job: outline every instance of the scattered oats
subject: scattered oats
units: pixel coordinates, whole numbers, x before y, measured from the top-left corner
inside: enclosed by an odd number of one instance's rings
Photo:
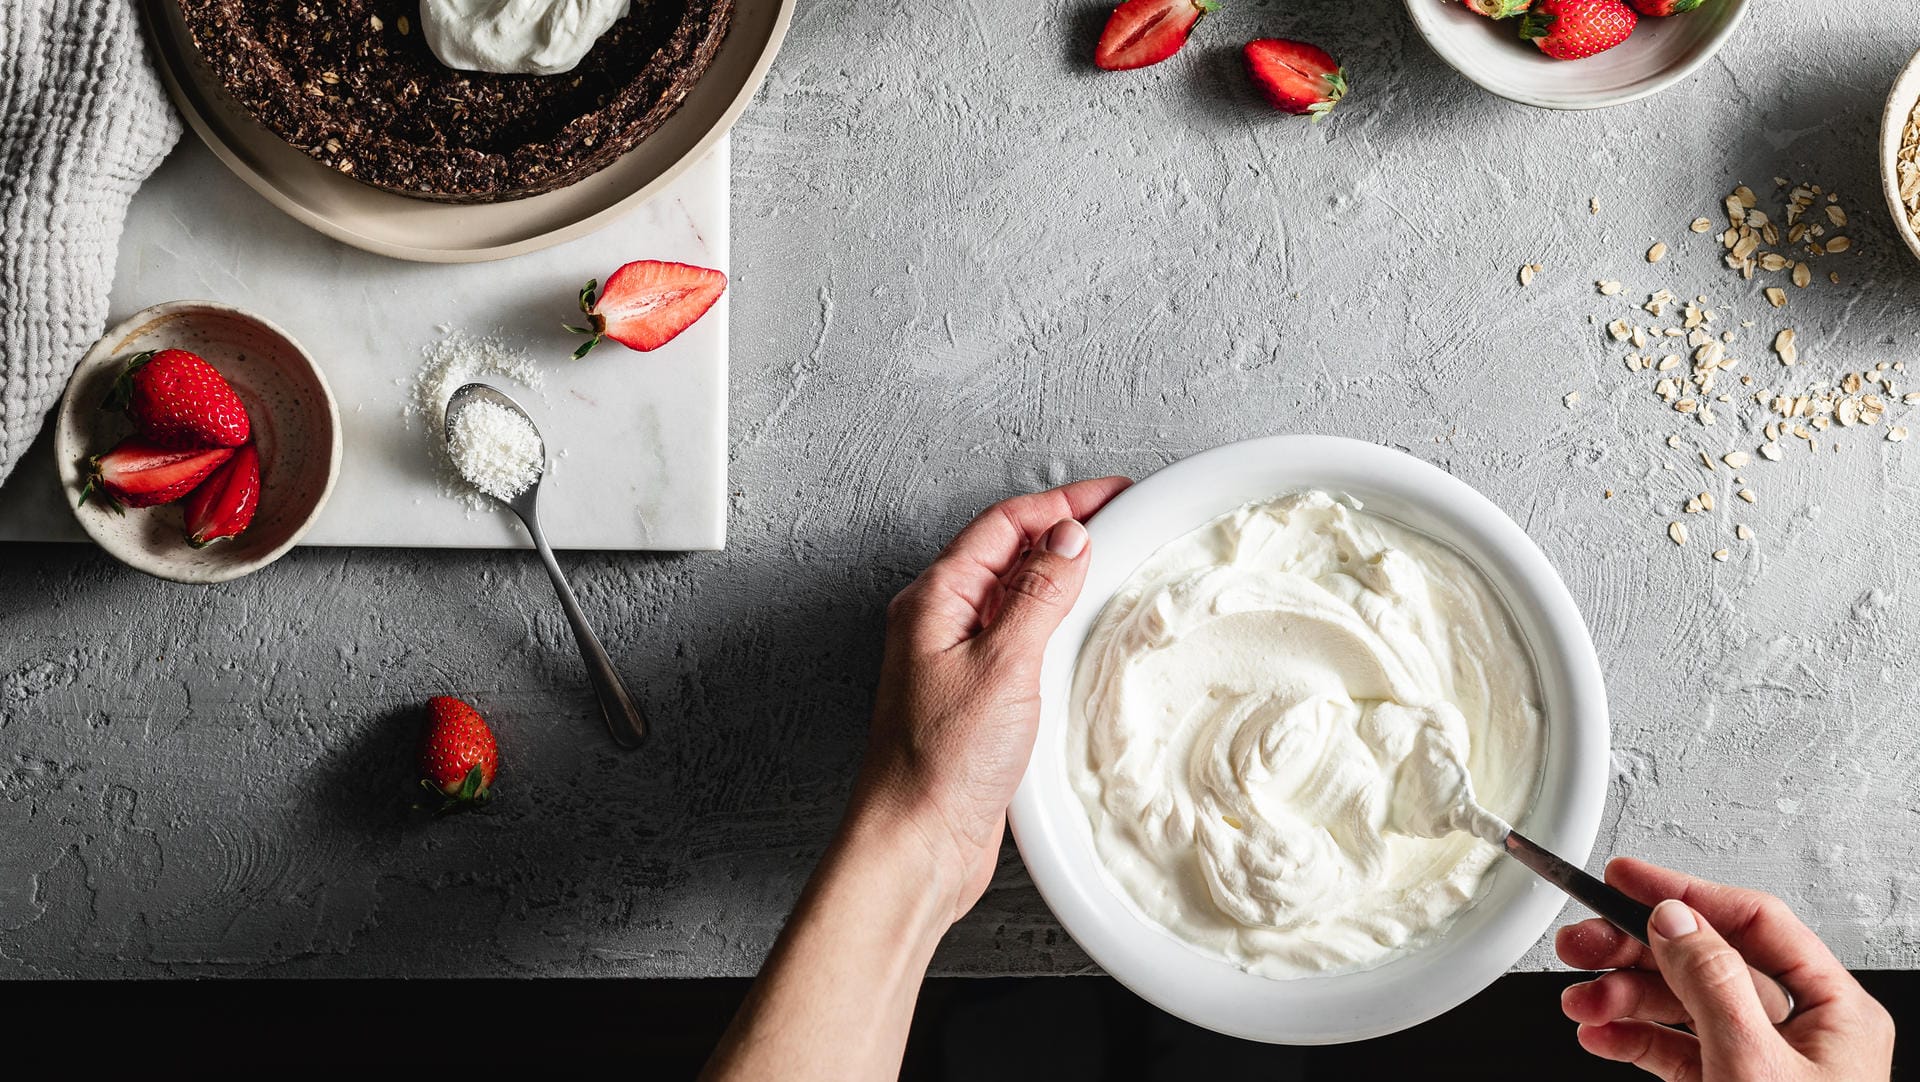
[[[1707,511],[1712,511],[1714,508],[1714,500],[1711,492],[1704,491],[1699,494],[1698,499],[1703,508]]]
[[[1579,393],[1576,391],[1566,393],[1563,397],[1563,405],[1567,408],[1571,408],[1579,401]]]
[[[1684,524],[1678,521],[1670,522],[1667,533],[1672,542],[1676,545],[1684,546],[1688,539],[1688,533]]]
[[[1829,273],[1829,281],[1833,284],[1838,285],[1841,281],[1840,274],[1836,271]]]
[[[1847,251],[1851,246],[1850,238],[1843,236],[1837,236],[1825,242],[1824,246],[1827,253],[1839,253]]]
[[[1519,282],[1524,287],[1530,286],[1534,279],[1535,275],[1543,269],[1542,264],[1524,264],[1519,271]]]
[[[1780,358],[1782,366],[1792,366],[1798,361],[1798,354],[1795,329],[1788,328],[1780,331],[1774,340],[1773,348]]]
[[[1756,495],[1749,489],[1743,488],[1737,494],[1740,499],[1750,504],[1756,502]]]
[[[369,24],[372,30],[379,31],[384,28],[384,24],[378,14],[369,16]]]
[[[1704,217],[1698,217],[1691,222],[1690,227],[1691,231],[1697,234],[1705,234],[1711,230],[1712,224],[1708,218]]]
[[[1726,454],[1722,457],[1722,461],[1731,468],[1738,469],[1745,467],[1752,460],[1746,452],[1740,451],[1734,451]]]
[[[1608,334],[1616,341],[1623,341],[1631,337],[1635,329],[1623,319],[1616,319],[1607,325]]]
[[[1673,404],[1674,411],[1686,414],[1693,414],[1698,408],[1698,404],[1695,399],[1689,397],[1681,399]]]
[[[1758,452],[1762,457],[1770,461],[1779,461],[1782,457],[1782,450],[1777,442],[1768,442],[1759,447]]]
[[[1909,432],[1906,426],[1894,426],[1888,432],[1885,438],[1888,442],[1903,442],[1908,438]]]
[[[1715,551],[1711,556],[1715,561],[1722,562],[1727,562],[1730,558],[1730,552],[1726,547]]]
[[[1676,434],[1671,434],[1667,439],[1667,444],[1671,449],[1683,449],[1683,443],[1680,437]]]
[[[410,21],[406,15],[400,15],[396,21],[396,28],[399,33],[404,36],[410,34]]]
[[[1667,355],[1658,364],[1658,370],[1663,372],[1670,371],[1678,367],[1681,362],[1681,358],[1677,355]]]
[[[1848,225],[1848,217],[1843,208],[1831,203],[1825,208],[1826,215],[1831,223],[1837,227],[1844,227]]]
[[[1738,524],[1735,529],[1736,538],[1740,540],[1751,540],[1754,535],[1753,530],[1748,526],[1744,524]]]
[[[1650,263],[1658,263],[1668,254],[1668,245],[1663,242],[1657,242],[1648,249],[1645,259]]]
[[[1623,285],[1618,281],[1601,279],[1596,281],[1596,286],[1600,294],[1609,296],[1620,294]]]
[[[1904,395],[1902,398],[1903,403],[1908,404],[1913,404],[1920,403],[1920,392],[1911,392]]]
[[[1786,306],[1787,298],[1785,291],[1777,287],[1768,287],[1765,291],[1765,295],[1769,303],[1776,309]]]
[[[1683,513],[1688,514],[1696,514],[1700,513],[1704,510],[1704,506],[1701,500],[1697,497],[1690,497],[1683,507]]]
[[[1590,197],[1589,206],[1590,214],[1598,215],[1600,207],[1600,202],[1597,196]]]

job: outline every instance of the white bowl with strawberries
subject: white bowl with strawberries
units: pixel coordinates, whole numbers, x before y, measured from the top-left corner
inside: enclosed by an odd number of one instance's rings
[[[137,570],[178,582],[201,584],[228,581],[268,565],[296,544],[323,508],[339,470],[343,444],[337,407],[318,364],[287,333],[265,319],[217,302],[175,301],[143,310],[111,329],[82,359],[65,391],[55,422],[55,458],[64,490],[83,529],[111,555]]]
[[[1745,14],[1747,0],[1405,0],[1417,30],[1445,62],[1482,87],[1502,97],[1541,108],[1572,110],[1612,107],[1653,95],[1691,75],[1727,42]]]

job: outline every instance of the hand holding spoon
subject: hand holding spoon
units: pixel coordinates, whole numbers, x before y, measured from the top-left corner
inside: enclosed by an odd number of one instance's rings
[[[1509,827],[1499,842],[1490,836],[1484,839],[1499,845],[1508,854],[1642,944],[1649,945],[1648,929],[1653,909],[1567,862]],[[1783,1024],[1794,1012],[1795,1006],[1792,995],[1773,978],[1749,966],[1749,972],[1770,1021],[1777,1025]]]
[[[504,491],[468,474],[468,480],[516,513],[524,525],[550,577],[573,632],[609,732],[616,743],[625,748],[637,747],[647,735],[647,726],[580,607],[540,527],[536,510],[539,488],[546,461],[544,442],[529,416],[511,398],[489,385],[471,382],[455,390],[446,405],[444,431],[450,456],[463,473],[462,456],[456,448],[457,419],[469,408],[485,403],[511,411],[523,420],[538,445],[530,478],[523,478],[517,490]]]

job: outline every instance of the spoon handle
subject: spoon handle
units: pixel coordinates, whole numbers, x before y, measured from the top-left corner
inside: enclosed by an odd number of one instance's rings
[[[1503,847],[1507,853],[1642,944],[1647,946],[1652,908],[1638,901],[1571,864],[1516,831],[1509,831]],[[1792,995],[1772,977],[1749,966],[1749,974],[1769,1019],[1777,1025],[1784,1023],[1794,1012],[1795,1007]]]
[[[647,725],[624,685],[581,608],[534,515],[521,516],[539,555],[547,570],[570,624],[609,732],[615,743],[624,748],[637,748],[647,735]]]

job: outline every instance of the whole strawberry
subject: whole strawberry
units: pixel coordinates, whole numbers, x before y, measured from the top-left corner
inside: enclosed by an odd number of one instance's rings
[[[1316,125],[1345,95],[1349,87],[1345,71],[1326,51],[1308,43],[1283,39],[1256,39],[1244,45],[1243,54],[1250,77],[1270,104],[1287,113],[1310,116]]]
[[[146,351],[131,358],[102,407],[124,411],[148,443],[163,447],[237,447],[247,442],[251,432],[247,410],[223,377],[204,359],[183,349]]]
[[[1478,14],[1494,19],[1504,19],[1524,12],[1532,5],[1532,0],[1465,0],[1466,7]]]
[[[1641,16],[1654,17],[1663,17],[1690,12],[1700,7],[1704,0],[1628,0],[1631,5]]]
[[[498,763],[497,743],[490,728],[473,707],[454,697],[436,696],[427,703],[427,725],[419,748],[418,765],[423,777],[420,784],[431,796],[436,814],[446,814],[483,805],[490,799]]]
[[[1561,60],[1575,60],[1587,58],[1615,47],[1628,39],[1637,24],[1638,16],[1621,0],[1541,0],[1521,19],[1520,37],[1533,41],[1545,55]]]

